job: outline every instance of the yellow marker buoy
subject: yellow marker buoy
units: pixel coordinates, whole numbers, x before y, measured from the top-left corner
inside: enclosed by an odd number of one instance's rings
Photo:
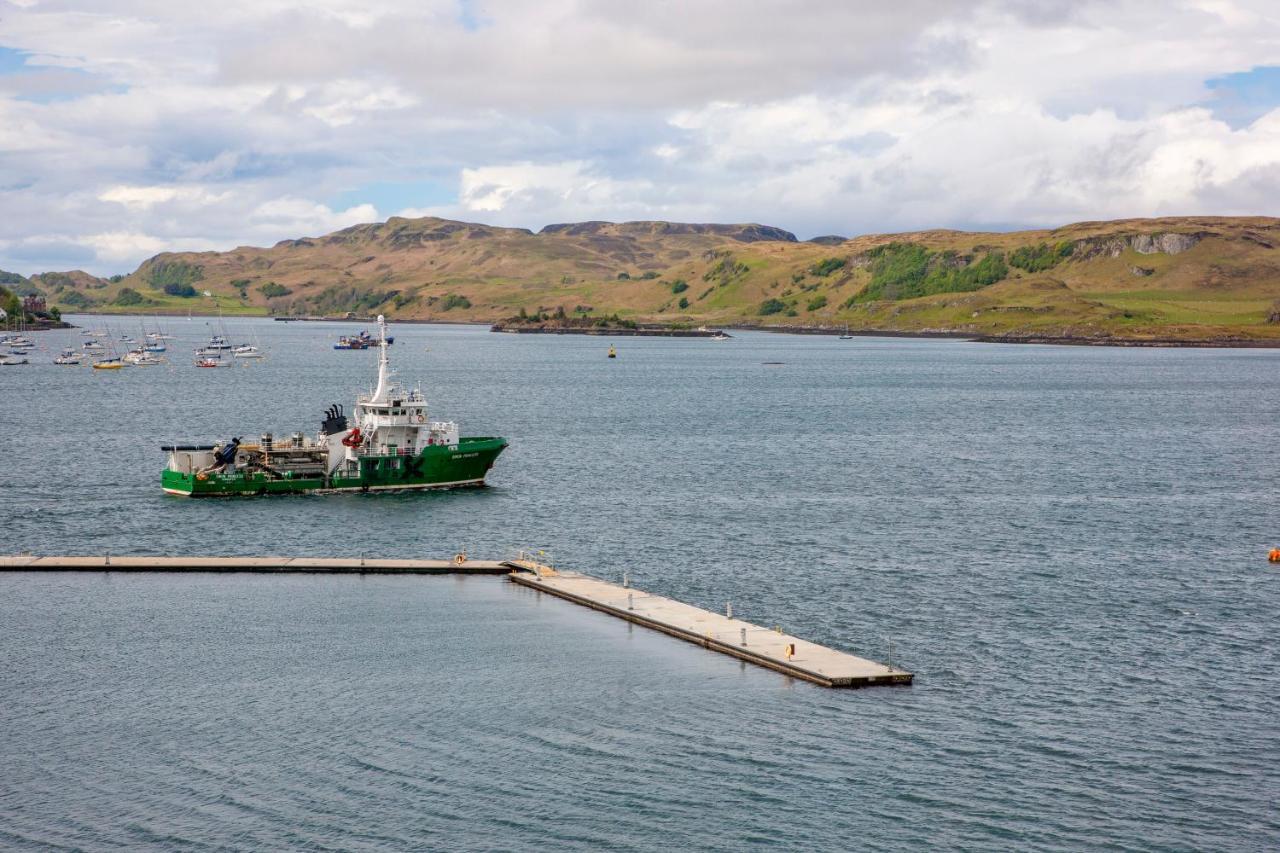
[[[615,347],[611,346],[608,353],[608,358],[612,359],[617,357]]]

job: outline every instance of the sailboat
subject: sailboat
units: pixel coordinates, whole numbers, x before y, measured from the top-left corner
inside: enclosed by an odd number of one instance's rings
[[[108,351],[108,355],[102,358],[96,359],[92,364],[93,369],[98,370],[115,370],[122,369],[126,366],[124,362],[116,353],[115,347],[111,342],[111,336],[109,333],[106,337]],[[99,345],[98,349],[103,348]]]
[[[845,327],[844,334],[839,336],[839,340],[851,340],[855,337],[849,334],[849,328],[846,322]]]
[[[256,333],[253,334],[253,344],[242,344],[235,347],[232,351],[233,357],[241,359],[261,359],[265,358],[265,352],[261,349]]]

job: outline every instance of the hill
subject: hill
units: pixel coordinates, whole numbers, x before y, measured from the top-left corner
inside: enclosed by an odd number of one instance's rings
[[[1058,338],[1101,340],[1280,340],[1280,218],[1185,217],[1078,223],[1055,229],[1002,233],[938,230],[798,242],[790,232],[759,224],[715,225],[654,222],[552,224],[539,232],[438,219],[392,218],[386,222],[358,225],[323,236],[286,240],[268,248],[242,247],[226,252],[164,253],[147,260],[131,275],[109,281],[78,272],[41,274],[30,281],[64,309],[116,311],[212,311],[298,315],[385,314],[403,319],[493,322],[519,314],[615,315],[640,322],[844,328],[907,332],[953,332],[1015,339]]]

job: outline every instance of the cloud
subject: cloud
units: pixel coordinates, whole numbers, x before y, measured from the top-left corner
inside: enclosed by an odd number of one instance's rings
[[[33,273],[74,255],[94,272],[123,272],[159,249],[267,244],[397,213],[427,213],[536,228],[553,220],[646,218],[768,222],[806,235],[939,227],[1050,225],[1076,219],[1179,213],[1266,213],[1279,187],[1280,155],[1274,66],[1280,66],[1280,24],[1264,2],[1209,0],[1164,5],[1038,0],[901,0],[893,4],[714,0],[678,6],[610,0],[550,0],[541,4],[407,0],[226,0],[222,3],[60,0],[0,2],[0,267]]]

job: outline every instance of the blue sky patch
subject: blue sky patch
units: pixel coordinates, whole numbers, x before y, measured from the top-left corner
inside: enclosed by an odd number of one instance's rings
[[[456,190],[443,186],[437,182],[420,180],[397,182],[374,182],[337,194],[328,201],[328,206],[334,210],[345,210],[361,204],[373,204],[383,218],[393,215],[407,208],[418,208],[456,203],[457,199]]]
[[[1213,94],[1206,104],[1217,118],[1227,122],[1232,128],[1237,129],[1250,125],[1257,119],[1280,106],[1280,66],[1258,66],[1246,72],[1237,72],[1210,79],[1205,83]]]
[[[29,54],[26,51],[0,46],[0,75],[16,73],[27,70],[26,59]]]
[[[458,10],[457,21],[467,30],[473,32],[491,23],[488,19],[481,17],[478,12],[474,0],[458,0]]]

